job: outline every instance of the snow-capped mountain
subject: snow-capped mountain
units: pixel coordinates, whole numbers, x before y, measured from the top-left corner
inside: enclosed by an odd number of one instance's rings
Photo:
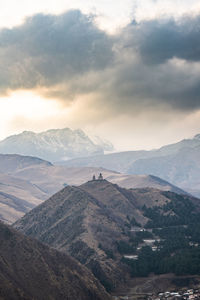
[[[103,154],[108,148],[107,144],[100,142],[94,142],[80,129],[76,130],[72,130],[69,128],[65,128],[63,129],[53,129],[43,132],[39,133],[35,133],[31,131],[25,131],[19,134],[10,136],[0,142],[0,153],[7,154],[17,154],[35,156],[50,161],[54,161],[65,160],[73,158],[82,157],[93,155]]]
[[[89,136],[91,140],[92,140],[94,144],[96,144],[100,146],[105,150],[103,151],[110,152],[114,150],[113,144],[109,141],[105,139],[102,139],[101,137],[94,135],[96,136],[91,136],[91,135]]]

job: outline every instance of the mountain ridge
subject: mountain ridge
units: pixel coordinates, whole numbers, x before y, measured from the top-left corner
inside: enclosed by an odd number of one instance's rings
[[[152,187],[164,190],[170,190],[182,194],[186,193],[184,191],[159,178],[148,175],[131,175],[121,174],[118,172],[108,170],[101,168],[91,168],[87,167],[79,168],[70,168],[63,166],[58,166],[34,157],[15,155],[0,155],[0,168],[3,173],[0,173],[0,192],[9,195],[6,199],[0,195],[0,205],[1,211],[0,218],[8,223],[12,223],[22,216],[26,212],[31,208],[41,203],[55,193],[67,185],[74,185],[78,186],[91,179],[94,173],[97,177],[99,173],[103,173],[104,178],[125,188],[135,188]],[[19,200],[14,204],[12,198],[15,197]],[[29,203],[28,207],[25,203]],[[21,209],[23,206],[23,212]]]
[[[119,172],[138,175],[143,174],[150,174],[161,178],[179,187],[184,190],[194,194],[195,197],[200,197],[200,183],[198,175],[200,171],[200,135],[198,134],[190,139],[185,139],[179,142],[161,147],[160,149],[145,151],[144,150],[138,151],[128,151],[103,155],[92,156],[87,158],[78,158],[63,162],[63,165],[70,167],[91,167],[89,166],[107,168]],[[170,160],[170,166],[168,163]]]

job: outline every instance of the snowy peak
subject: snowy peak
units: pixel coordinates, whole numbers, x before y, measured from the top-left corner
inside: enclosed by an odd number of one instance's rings
[[[92,136],[90,137],[94,143],[100,146],[105,150],[103,151],[107,151],[109,152],[114,150],[114,148],[111,142],[105,139],[99,138],[101,137],[94,135],[96,136]]]
[[[94,142],[80,129],[76,130],[72,130],[69,128],[65,128],[63,129],[51,129],[44,132],[39,133],[35,133],[30,131],[25,131],[19,134],[10,136],[4,140],[0,142],[0,153],[7,154],[17,154],[35,156],[39,157],[46,160],[53,161],[57,161],[70,159],[80,157],[87,157],[87,156],[103,154],[104,150],[108,151],[108,144],[104,143],[99,139],[99,141]]]

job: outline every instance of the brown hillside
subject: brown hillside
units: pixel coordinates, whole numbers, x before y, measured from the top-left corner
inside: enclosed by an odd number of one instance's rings
[[[115,287],[129,276],[129,272],[126,266],[121,263],[122,256],[118,248],[118,243],[122,241],[128,244],[130,237],[131,219],[143,226],[147,223],[148,219],[144,215],[143,206],[149,207],[162,206],[170,201],[170,197],[173,198],[174,193],[169,193],[150,188],[142,189],[125,189],[120,187],[105,180],[99,181],[98,180],[88,182],[78,187],[72,186],[68,186],[28,213],[13,225],[26,234],[32,236],[49,245],[55,248],[69,253],[83,264],[90,268],[95,276],[101,281],[108,290]],[[179,196],[189,198],[189,196]]]
[[[24,236],[8,226],[0,222],[0,238],[1,242],[0,247],[0,299],[6,300],[25,299],[23,300],[35,299],[40,300],[48,299],[89,300],[109,300],[110,297],[99,283],[88,270],[73,259],[67,255],[59,252],[30,238]]]

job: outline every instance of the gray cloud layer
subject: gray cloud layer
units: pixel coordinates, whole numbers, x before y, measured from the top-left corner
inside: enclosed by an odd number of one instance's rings
[[[63,81],[67,81],[77,74],[82,74],[91,70],[99,70],[105,68],[108,63],[112,60],[112,43],[108,36],[93,24],[92,18],[84,15],[80,11],[74,10],[59,16],[47,15],[39,14],[27,19],[23,25],[9,30],[5,29],[0,32],[0,86],[3,91],[7,89],[28,88],[34,88],[38,86],[52,86]]]
[[[138,50],[145,63],[156,64],[160,63],[164,63],[165,61],[174,57],[191,61],[200,61],[200,16],[192,18],[193,17],[184,17],[176,22],[174,19],[164,20],[156,20],[140,23],[142,24],[134,24],[126,29],[129,33],[130,43],[130,47],[135,46]]]
[[[66,101],[82,94],[94,94],[93,105],[103,105],[114,112],[131,114],[145,107],[161,107],[165,105],[183,111],[188,111],[200,108],[200,17],[189,17],[180,19],[176,21],[172,19],[148,21],[138,24],[134,22],[117,35],[112,37],[96,27],[92,17],[84,15],[79,11],[71,11],[59,16],[39,14],[27,19],[23,25],[10,29],[0,30],[0,90],[2,94],[9,90],[23,89],[46,88],[45,95],[49,97],[56,96]]]

